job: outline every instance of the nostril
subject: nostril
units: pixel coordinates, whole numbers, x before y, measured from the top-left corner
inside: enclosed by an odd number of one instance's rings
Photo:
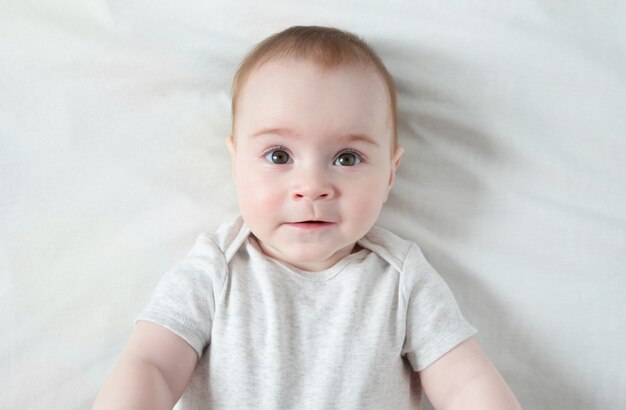
[[[326,200],[332,198],[334,193],[329,190],[295,190],[292,194],[292,198],[300,200],[302,199],[315,200]]]
[[[311,196],[307,195],[298,193],[294,195],[297,198],[307,198]],[[327,194],[321,194],[316,197],[318,198],[327,198],[330,196]],[[311,197],[311,198],[315,199],[312,197]]]

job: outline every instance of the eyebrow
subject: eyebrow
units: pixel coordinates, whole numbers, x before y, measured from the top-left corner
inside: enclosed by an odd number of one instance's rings
[[[298,137],[301,135],[294,132],[290,129],[286,128],[266,128],[252,134],[251,137],[255,137],[263,135],[272,134],[277,134],[281,136],[291,138]],[[344,142],[350,142],[359,141],[371,144],[378,147],[379,145],[374,139],[369,136],[365,134],[346,134],[338,137],[337,140]]]

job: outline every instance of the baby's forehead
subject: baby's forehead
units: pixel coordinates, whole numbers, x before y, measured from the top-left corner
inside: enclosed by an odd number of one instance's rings
[[[347,135],[370,135],[375,127],[377,134],[393,134],[393,126],[389,98],[384,81],[374,68],[363,64],[347,63],[343,64],[325,65],[310,58],[273,58],[262,62],[252,70],[240,89],[241,94],[237,102],[236,128],[245,135],[251,132],[258,132],[260,128],[288,131],[291,125],[300,125],[306,129],[324,130],[318,123],[325,123],[337,125],[329,135],[339,137]]]
[[[261,73],[266,73],[280,70],[282,73],[289,72],[300,72],[304,66],[313,71],[317,71],[323,73],[329,73],[335,71],[340,71],[358,73],[366,73],[373,74],[372,79],[374,81],[380,80],[384,86],[384,80],[374,65],[363,62],[348,61],[327,63],[312,58],[304,57],[278,56],[259,61],[250,71],[242,86],[242,90],[252,77],[256,77]]]
[[[299,104],[304,96],[324,92],[337,96],[352,95],[355,105],[364,100],[377,101],[390,107],[390,96],[385,82],[381,75],[372,67],[362,64],[350,63],[326,65],[312,59],[296,58],[283,58],[273,59],[263,62],[251,71],[239,89],[237,101],[248,100],[249,95],[254,95],[256,103],[265,103],[267,99],[274,100],[279,97],[294,96],[292,103]],[[310,107],[315,110],[322,107]]]

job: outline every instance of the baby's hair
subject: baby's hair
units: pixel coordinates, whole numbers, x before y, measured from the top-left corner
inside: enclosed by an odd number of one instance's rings
[[[299,60],[309,60],[325,68],[332,68],[340,66],[353,65],[373,68],[381,75],[389,95],[392,127],[392,147],[397,146],[397,100],[394,80],[379,57],[364,40],[352,33],[334,28],[317,26],[292,26],[267,38],[255,46],[243,59],[236,72],[232,86],[232,135],[235,136],[236,111],[239,95],[248,78],[252,72],[270,60],[287,57]]]

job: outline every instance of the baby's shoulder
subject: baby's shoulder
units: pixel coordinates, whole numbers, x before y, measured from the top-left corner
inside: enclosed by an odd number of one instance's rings
[[[366,236],[359,241],[360,245],[371,250],[387,261],[400,275],[400,280],[405,288],[410,288],[430,277],[437,274],[432,265],[428,262],[418,244],[410,240],[403,238],[396,234],[386,229],[379,226],[374,226]]]
[[[414,247],[418,247],[415,243],[400,236],[380,226],[375,226],[358,242],[359,245],[376,253],[385,260],[398,271],[403,271],[405,268],[405,264]]]
[[[213,265],[221,263],[228,264],[236,252],[241,246],[249,234],[249,230],[240,217],[238,217],[223,224],[213,233],[203,232],[199,234],[194,244],[183,260],[179,263],[179,267],[192,265],[196,266],[201,265]]]
[[[242,246],[250,234],[250,230],[243,220],[241,216],[238,216],[233,219],[221,225],[214,234],[206,235],[208,240],[212,240],[214,244],[225,257],[226,261],[230,261],[239,248]]]

